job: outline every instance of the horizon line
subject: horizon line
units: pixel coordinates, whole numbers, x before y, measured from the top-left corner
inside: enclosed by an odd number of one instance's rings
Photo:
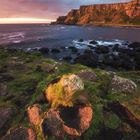
[[[57,21],[53,19],[39,18],[0,18],[0,24],[27,24],[32,23],[30,24],[35,23],[50,23],[55,21]]]

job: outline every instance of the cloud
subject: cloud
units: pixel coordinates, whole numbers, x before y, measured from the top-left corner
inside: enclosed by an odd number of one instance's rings
[[[13,18],[20,17],[18,18],[25,17],[31,18],[29,17],[36,18],[43,18],[54,19],[60,15],[65,15],[69,10],[73,8],[77,8],[81,5],[91,4],[100,3],[106,3],[119,2],[123,2],[127,0],[0,0],[0,18]]]

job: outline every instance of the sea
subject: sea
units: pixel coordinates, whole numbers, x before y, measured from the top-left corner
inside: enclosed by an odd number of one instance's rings
[[[22,49],[27,49],[47,47],[48,48],[52,48],[67,47],[71,46],[74,42],[76,46],[76,40],[83,39],[85,42],[89,40],[95,40],[99,42],[110,44],[116,42],[121,42],[125,41],[134,42],[140,42],[140,28],[132,27],[104,27],[84,26],[77,26],[59,25],[39,24],[2,24],[4,25],[0,25],[0,44],[1,46],[6,45],[9,47],[14,47]]]

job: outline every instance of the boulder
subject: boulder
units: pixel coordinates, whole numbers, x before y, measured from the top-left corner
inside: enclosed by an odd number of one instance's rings
[[[133,70],[135,66],[133,61],[131,59],[127,54],[119,53],[118,55],[108,54],[104,56],[103,63],[104,64],[108,66],[112,66],[111,67],[116,69],[120,69],[123,68],[121,69]]]
[[[107,46],[100,46],[95,49],[96,53],[100,54],[105,53],[109,53],[109,47]]]
[[[115,75],[111,81],[110,85],[110,89],[113,91],[117,92],[130,93],[134,93],[137,89],[137,85],[132,81],[128,79],[120,77],[121,76],[117,76]]]
[[[140,117],[138,116],[130,109],[124,104],[121,103],[117,101],[113,102],[108,103],[108,107],[117,115],[118,115],[119,118],[123,121],[127,123],[132,127],[138,130],[139,132],[140,130]]]
[[[60,53],[60,50],[56,48],[54,48],[50,51],[53,53]]]
[[[140,42],[134,42],[130,44],[127,46],[130,48],[132,48],[136,51],[140,51]]]
[[[50,109],[46,114],[45,118],[42,123],[42,130],[45,136],[48,135],[49,135],[61,138],[63,139],[65,135],[73,137],[77,137],[82,135],[89,127],[92,119],[93,113],[91,106],[87,105],[81,106],[83,105],[77,105],[73,107],[63,107],[58,111],[59,110]]]
[[[94,72],[90,71],[81,71],[81,72],[77,74],[80,78],[91,82],[96,82],[97,80],[97,76]]]
[[[2,138],[2,140],[37,140],[35,132],[30,128],[26,128],[20,127],[21,128],[17,128],[15,129],[10,131],[10,133],[9,133]]]
[[[40,48],[39,51],[43,54],[48,54],[49,53],[49,49],[47,48]]]
[[[99,44],[95,41],[93,40],[89,42],[89,44],[93,44],[94,45]]]
[[[96,54],[89,50],[86,50],[83,55],[78,56],[74,61],[75,63],[79,63],[90,67],[97,67],[98,61],[98,56]]]
[[[44,135],[45,138],[47,135],[52,136],[64,138],[65,133],[63,129],[63,122],[60,117],[59,112],[59,111],[51,109],[46,113],[45,117],[42,122],[41,126],[43,135]]]
[[[59,79],[55,80],[57,81],[52,81],[48,86],[45,92],[46,97],[49,102],[50,102],[52,106],[56,107],[60,105],[67,106],[71,106],[73,105],[74,95],[77,91],[80,91],[84,89],[84,85],[82,81],[77,75],[73,74],[68,74],[70,75],[64,75]]]
[[[36,105],[35,103],[35,105],[28,107],[27,111],[29,122],[34,125],[39,125],[41,121],[41,114],[42,112],[39,106],[40,105]]]
[[[0,130],[4,132],[9,128],[10,124],[10,123],[13,119],[15,116],[17,112],[14,108],[8,107],[0,107]]]

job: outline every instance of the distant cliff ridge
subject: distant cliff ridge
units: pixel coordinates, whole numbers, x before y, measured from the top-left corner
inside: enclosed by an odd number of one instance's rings
[[[74,24],[80,25],[91,24],[127,24],[131,24],[140,25],[140,0],[133,0],[133,1],[125,3],[106,4],[99,4],[84,6],[82,6],[78,9],[71,10],[67,15],[68,16],[59,16],[56,22],[58,24],[69,24],[67,25]]]

